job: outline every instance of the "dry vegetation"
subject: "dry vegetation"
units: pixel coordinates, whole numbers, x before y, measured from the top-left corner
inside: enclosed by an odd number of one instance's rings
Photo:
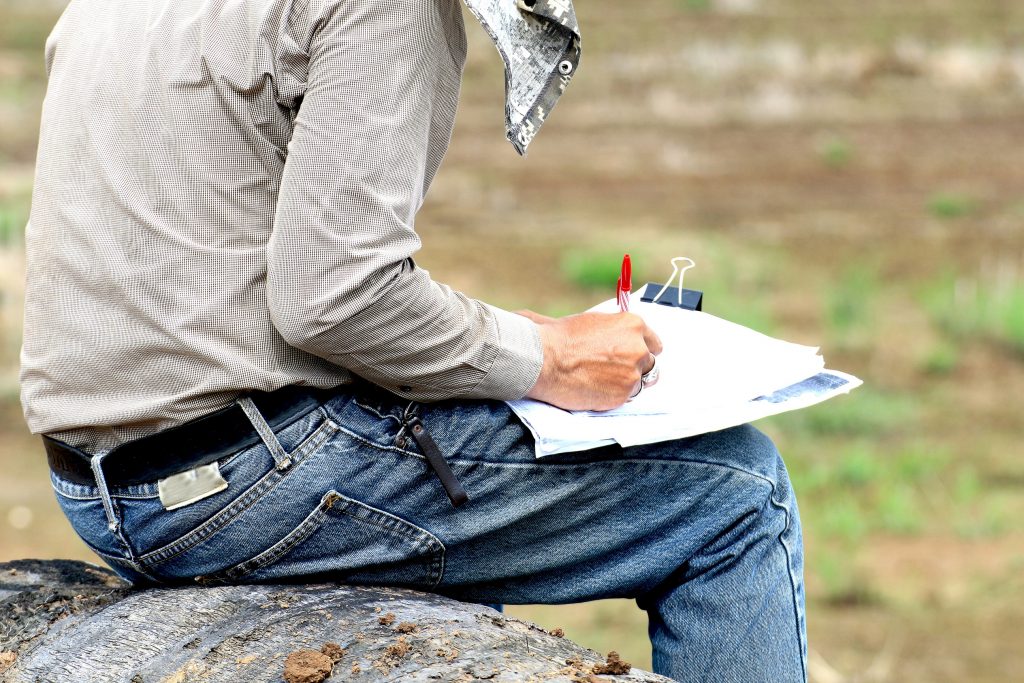
[[[425,245],[420,261],[439,279],[495,303],[556,314],[574,311],[607,297],[622,250],[631,250],[641,279],[667,276],[667,255],[687,254],[700,263],[688,283],[706,289],[706,309],[799,342],[821,344],[832,366],[857,373],[867,385],[846,399],[760,424],[783,448],[798,492],[807,535],[810,632],[816,681],[1009,681],[1024,670],[1018,632],[1024,624],[1024,460],[1024,172],[1020,143],[1024,136],[1024,6],[1009,0],[921,0],[914,2],[811,0],[651,0],[641,4],[586,0],[577,4],[586,40],[581,73],[524,162],[502,138],[500,66],[480,29],[470,24],[470,57],[455,140],[418,223]],[[20,224],[24,221],[41,91],[40,50],[52,12],[16,10],[0,3],[0,244],[0,379],[6,399],[0,419],[0,557],[86,557],[51,502],[39,449],[25,435],[13,400],[21,279]],[[615,649],[640,667],[649,666],[643,615],[627,602],[609,602],[575,608],[513,608],[600,651]]]

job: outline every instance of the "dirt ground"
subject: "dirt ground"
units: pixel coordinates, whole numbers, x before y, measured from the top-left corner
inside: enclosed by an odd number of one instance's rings
[[[1024,5],[1008,0],[922,0],[913,3],[788,0],[657,0],[636,4],[594,0],[576,3],[586,42],[581,70],[524,161],[502,138],[502,78],[497,58],[480,29],[469,23],[470,55],[453,145],[417,222],[425,246],[417,260],[441,281],[498,305],[564,315],[612,295],[575,270],[572,262],[603,263],[631,251],[638,280],[665,278],[670,255],[688,255],[699,263],[687,283],[706,290],[706,310],[794,341],[822,346],[828,365],[863,377],[866,387],[824,406],[760,423],[784,452],[800,502],[806,533],[811,672],[816,683],[851,681],[947,682],[1024,680],[1024,458],[1024,135]],[[0,415],[0,561],[20,557],[89,557],[60,517],[47,484],[38,445],[26,434],[14,402],[21,257],[16,237],[1,250],[2,404]],[[0,137],[0,208],[15,216],[29,188],[41,81],[38,68],[8,34],[0,50],[0,75],[19,87],[0,88],[0,131],[16,132]],[[649,667],[644,615],[628,602],[607,602],[575,608],[517,607],[509,609],[604,652],[614,649],[638,666]]]

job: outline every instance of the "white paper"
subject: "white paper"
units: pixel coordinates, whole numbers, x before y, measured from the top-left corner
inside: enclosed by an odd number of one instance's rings
[[[641,316],[663,341],[664,351],[656,360],[661,372],[658,383],[617,409],[603,412],[580,411],[572,412],[527,399],[508,403],[535,437],[537,457],[562,452],[585,450],[613,443],[630,446],[682,438],[747,423],[767,416],[809,406],[850,391],[862,383],[854,376],[824,369],[824,361],[817,349],[776,339],[705,313],[643,302],[634,294],[631,311]],[[617,311],[614,299],[591,309],[606,312]]]

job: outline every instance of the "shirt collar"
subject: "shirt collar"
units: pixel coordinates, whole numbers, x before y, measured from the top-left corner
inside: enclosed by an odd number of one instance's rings
[[[506,100],[506,135],[519,154],[523,155],[575,73],[581,55],[581,40],[572,0],[465,0],[467,6],[480,22],[493,41],[505,64]]]

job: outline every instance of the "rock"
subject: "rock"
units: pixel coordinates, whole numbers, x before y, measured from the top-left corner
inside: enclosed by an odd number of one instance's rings
[[[605,663],[599,663],[592,668],[594,674],[611,674],[616,675],[629,673],[631,669],[631,664],[622,660],[619,654],[615,651],[610,651],[607,656]]]
[[[569,683],[611,661],[564,638],[551,635],[535,625],[504,616],[487,607],[411,590],[315,584],[132,589],[107,570],[80,562],[24,560],[0,565],[0,680],[4,683],[187,683],[313,681],[383,681],[437,683],[482,680],[498,682],[539,681]],[[666,683],[669,679],[633,668],[625,675],[604,675],[607,681]]]
[[[331,657],[317,650],[302,649],[289,653],[285,661],[284,672],[283,676],[286,683],[321,683],[327,679],[333,671],[334,661]]]

